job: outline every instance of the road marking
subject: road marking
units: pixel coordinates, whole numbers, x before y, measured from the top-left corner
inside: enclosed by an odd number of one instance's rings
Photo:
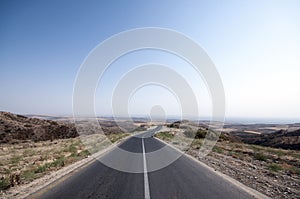
[[[253,198],[260,199],[271,199],[271,198],[259,192],[258,191],[247,186],[225,174],[221,173],[221,171],[218,171],[207,165],[200,160],[195,157],[192,156],[179,150],[179,149],[172,145],[158,138],[153,138],[160,142],[165,144],[165,145],[182,154],[182,156],[184,156],[188,158],[198,164],[202,167],[206,169],[220,177],[227,182],[232,184],[246,192],[253,196]]]
[[[142,143],[143,157],[144,173],[144,185],[145,199],[150,199],[149,183],[148,177],[147,164],[146,159],[145,148],[144,143],[144,139],[142,136]]]

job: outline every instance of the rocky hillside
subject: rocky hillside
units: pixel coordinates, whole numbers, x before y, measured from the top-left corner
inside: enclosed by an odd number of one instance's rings
[[[78,135],[74,124],[69,122],[71,118],[64,119],[63,121],[61,117],[51,117],[51,119],[44,119],[40,116],[39,118],[27,117],[20,115],[13,114],[8,112],[0,112],[0,143],[6,143],[13,144],[23,142],[27,140],[36,141],[34,142],[41,141],[72,138],[79,136]],[[116,134],[124,133],[123,129],[121,129],[115,121],[108,119],[102,119],[104,118],[98,120],[101,127],[101,131],[105,133],[105,135]],[[118,123],[126,129],[130,129],[133,131],[139,131],[146,130],[146,126],[132,124],[125,121]],[[87,128],[85,133],[88,135],[96,132],[94,130],[100,127],[98,126],[95,127],[93,123],[91,124],[89,120],[81,120],[82,126]],[[60,120],[53,120],[58,119]]]
[[[296,150],[300,150],[300,129],[293,131],[290,132],[286,130],[280,130],[274,133],[263,134],[257,135],[253,135],[245,137],[242,137],[242,141],[249,144],[253,144],[271,147],[279,148]]]
[[[224,130],[220,136],[219,141],[226,140],[232,142],[241,142],[245,143],[277,148],[296,150],[300,150],[300,129],[299,124],[279,125],[281,124],[237,124],[233,125],[225,124],[224,126]],[[195,122],[194,124],[188,121],[176,121],[168,125],[168,127],[173,128],[179,128],[183,129],[187,126],[195,126]],[[201,122],[196,126],[200,129],[208,129],[208,124]]]
[[[48,120],[44,120],[35,118],[31,118],[6,112],[0,112],[0,143],[8,143],[12,144],[22,142],[27,140],[36,141],[43,141],[57,139],[73,138],[78,136],[77,132],[74,125],[65,123]]]

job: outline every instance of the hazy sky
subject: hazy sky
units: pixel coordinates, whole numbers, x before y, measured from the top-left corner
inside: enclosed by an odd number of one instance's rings
[[[81,64],[90,51],[102,41],[112,35],[132,28],[151,27],[160,27],[173,29],[187,35],[203,47],[214,62],[221,76],[224,85],[226,96],[226,113],[228,117],[285,118],[300,118],[300,1],[277,0],[221,1],[82,1],[26,1],[0,0],[0,110],[23,113],[62,115],[72,113],[72,91],[77,72]],[[195,91],[200,104],[200,111],[203,116],[210,115],[210,100],[201,80],[197,80],[187,64],[165,53],[159,52],[145,51],[136,53],[120,59],[105,75],[96,95],[96,110],[98,114],[110,114],[109,105],[109,98],[113,87],[124,72],[140,64],[152,62],[156,62],[168,64],[188,79]],[[130,102],[130,111],[134,114],[142,114],[158,103],[165,105],[169,115],[176,115],[179,109],[173,96],[160,88],[149,87],[137,92]]]

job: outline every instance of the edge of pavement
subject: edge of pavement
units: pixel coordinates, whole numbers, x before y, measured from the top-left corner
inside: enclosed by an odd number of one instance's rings
[[[272,199],[262,193],[258,192],[258,191],[251,188],[232,178],[231,177],[220,172],[207,165],[200,160],[192,156],[181,151],[172,145],[156,137],[153,137],[157,140],[163,143],[186,156],[187,157],[191,160],[195,162],[203,167],[219,176],[226,181],[238,187],[249,194],[255,198],[260,199]]]
[[[18,198],[37,198],[46,191],[50,189],[63,181],[72,175],[91,164],[95,161],[100,157],[110,152],[117,146],[121,144],[130,138],[140,133],[140,132],[134,133],[117,141],[106,148],[85,158],[65,167],[46,175],[31,182],[20,186],[15,190],[13,190],[4,196],[0,196],[0,199],[13,198],[17,197]]]

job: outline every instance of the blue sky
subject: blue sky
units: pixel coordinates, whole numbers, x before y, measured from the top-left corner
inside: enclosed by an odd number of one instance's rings
[[[42,1],[26,1],[0,0],[0,109],[20,113],[67,115],[72,113],[72,91],[77,72],[81,64],[90,51],[103,40],[122,31],[134,28],[149,27],[158,27],[169,28],[185,34],[197,42],[203,47],[214,62],[221,76],[225,88],[228,117],[287,118],[300,118],[300,36],[300,2],[287,0],[216,1]],[[175,64],[175,59],[165,55],[146,52],[138,58],[128,58],[115,65],[106,77],[106,81],[112,81],[123,72],[120,67],[133,67],[133,63],[140,63],[154,59],[160,59],[164,62]],[[111,89],[107,85],[106,93],[98,90],[96,107],[99,114],[111,114],[105,105],[109,101],[107,97]],[[209,104],[205,92],[198,97],[203,99],[203,115],[209,115]],[[137,104],[141,102],[149,105],[150,101],[143,102],[143,96],[140,92],[135,99]],[[182,65],[177,64],[176,69],[184,73],[185,69]],[[145,110],[136,108],[133,112],[140,115]],[[172,101],[170,96],[165,98],[163,102]],[[153,94],[161,91],[150,88]],[[192,72],[186,72],[187,77],[192,77]],[[176,110],[170,114],[176,114]]]

